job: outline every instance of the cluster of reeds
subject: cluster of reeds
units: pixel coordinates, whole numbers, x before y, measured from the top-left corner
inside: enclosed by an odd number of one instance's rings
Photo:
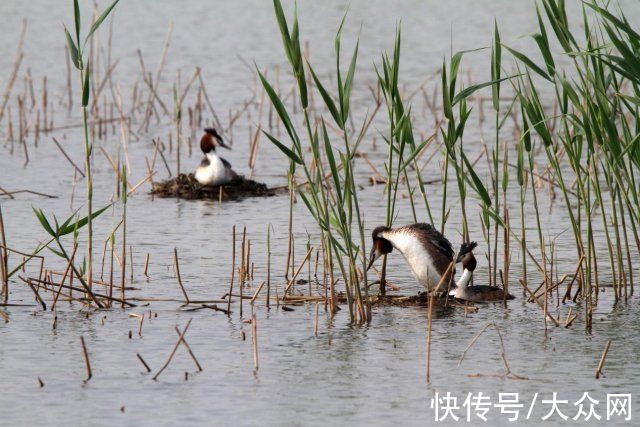
[[[487,246],[490,285],[509,287],[513,240],[522,252],[522,278],[527,287],[527,262],[532,262],[543,278],[544,294],[560,285],[553,282],[553,240],[544,234],[538,200],[540,186],[547,186],[550,199],[558,189],[571,224],[579,263],[564,299],[571,297],[573,284],[578,284],[574,300],[580,296],[587,304],[585,312],[589,317],[601,283],[594,234],[595,223],[603,226],[615,299],[627,298],[633,291],[632,241],[640,249],[637,227],[640,216],[637,173],[640,162],[638,111],[640,67],[637,57],[640,39],[621,11],[617,16],[594,2],[583,4],[584,43],[570,30],[563,0],[543,0],[537,14],[539,29],[533,36],[545,66],[503,43],[496,22],[491,50],[491,81],[465,85],[457,78],[463,56],[471,51],[458,52],[441,68],[441,117],[435,113],[435,131],[416,144],[410,106],[405,105],[415,94],[405,95],[399,83],[400,32],[398,28],[392,56],[385,54],[376,70],[379,85],[378,106],[383,97],[389,118],[389,135],[382,135],[389,148],[385,166],[386,224],[392,226],[400,184],[405,183],[414,220],[426,218],[435,223],[418,160],[433,141],[442,149],[442,199],[439,227],[443,232],[450,212],[448,192],[450,170],[454,172],[462,220],[462,239],[470,240],[467,198],[469,188],[480,198],[480,217]],[[364,224],[359,208],[354,175],[354,155],[364,135],[347,127],[357,45],[345,78],[340,67],[340,39],[344,18],[335,37],[337,96],[331,95],[301,52],[297,16],[290,32],[280,2],[273,1],[285,51],[298,86],[299,101],[306,135],[301,137],[282,100],[261,72],[259,76],[290,138],[289,147],[271,134],[266,135],[290,159],[289,188],[296,189],[322,230],[322,240],[329,243],[331,261],[338,264],[345,283],[353,320],[368,318],[362,308],[361,274],[357,268],[359,256],[364,257],[364,238],[359,245],[354,243],[356,233],[363,235]],[[472,112],[468,100],[478,100],[481,124],[484,120],[483,98],[475,92],[490,86],[494,139],[493,148],[485,146],[476,160],[468,159],[463,141],[464,131]],[[312,117],[308,110],[309,73],[342,140],[340,145],[331,143],[324,116]],[[540,257],[529,250],[526,232],[529,199],[534,213]],[[560,70],[550,48],[549,33],[553,32],[570,61],[570,69]],[[518,184],[520,232],[513,227],[509,207],[509,185]],[[490,176],[481,179],[473,167],[486,153]],[[515,142],[510,144],[502,131],[509,118],[513,120]],[[543,101],[540,96],[540,85],[550,85],[557,98]],[[504,69],[504,50],[516,60],[516,70]],[[295,172],[300,167],[306,179],[304,188],[295,184]],[[382,264],[380,294],[384,294],[386,261]],[[417,209],[413,198],[419,193],[425,210]],[[540,154],[544,154],[549,164],[540,172]],[[436,107],[425,93],[424,99],[432,110]],[[305,155],[307,142],[311,156]],[[513,97],[504,95],[508,88]],[[498,260],[499,249],[504,259]]]
[[[590,331],[592,307],[597,304],[599,289],[603,282],[612,285],[616,301],[627,298],[633,291],[632,237],[640,250],[638,227],[640,219],[639,186],[640,151],[638,114],[640,86],[640,36],[631,26],[622,11],[616,14],[592,1],[582,4],[584,28],[579,31],[570,28],[563,0],[542,0],[545,19],[537,9],[539,32],[532,36],[544,62],[544,67],[536,66],[536,61],[513,49],[508,48],[525,72],[511,82],[522,110],[522,133],[518,154],[518,174],[531,176],[533,172],[533,157],[536,150],[543,150],[547,157],[555,186],[560,190],[574,238],[577,258],[581,260],[577,273],[579,286],[574,299],[579,293],[586,304],[585,323]],[[559,68],[557,59],[550,48],[552,32],[571,63],[567,70]],[[594,229],[601,226],[606,242],[609,261],[598,260]],[[552,112],[543,106],[550,101],[540,99],[540,86],[551,85],[555,94]],[[536,219],[543,261],[547,254],[537,208]],[[608,264],[611,278],[603,280],[600,266]],[[551,281],[550,273],[544,269],[544,283]],[[522,188],[525,181],[519,178],[519,184]],[[564,299],[570,296],[570,286]],[[502,222],[508,226],[503,215]]]
[[[290,159],[289,184],[292,194],[295,189],[320,227],[322,244],[327,251],[330,275],[330,309],[335,312],[336,298],[333,275],[333,266],[337,265],[344,281],[346,297],[352,321],[363,322],[370,318],[370,307],[367,284],[364,225],[362,213],[358,202],[357,185],[353,170],[355,153],[364,136],[368,121],[366,118],[359,132],[351,132],[348,128],[350,117],[350,98],[354,81],[358,50],[357,42],[345,75],[341,65],[341,35],[345,19],[340,23],[334,40],[336,60],[337,99],[330,93],[302,53],[300,45],[300,36],[296,10],[291,31],[279,0],[274,0],[275,12],[282,37],[284,49],[293,74],[297,82],[299,106],[302,112],[304,128],[301,135],[277,92],[262,73],[258,71],[261,82],[290,139],[290,146],[286,145],[275,136],[265,132],[266,136]],[[307,81],[306,70],[310,73],[316,88],[341,138],[339,148],[333,147],[324,116],[312,117],[309,110],[309,98],[310,86]],[[303,188],[297,187],[294,179],[297,168],[301,168],[307,182]],[[306,142],[310,148],[311,157],[306,156]]]

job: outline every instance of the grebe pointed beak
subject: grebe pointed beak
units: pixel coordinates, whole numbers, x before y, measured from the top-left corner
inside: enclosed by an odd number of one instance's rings
[[[382,255],[381,251],[378,251],[375,246],[371,249],[371,250],[369,258],[369,262],[367,267],[367,271],[371,268],[374,262]]]
[[[217,142],[217,146],[218,145],[223,148],[225,148],[229,150],[231,150],[231,147],[224,142],[222,138],[223,137],[217,136],[216,138]]]

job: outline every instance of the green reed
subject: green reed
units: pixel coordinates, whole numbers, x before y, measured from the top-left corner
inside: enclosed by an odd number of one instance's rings
[[[78,1],[74,0],[74,32],[73,37],[65,25],[64,30],[70,57],[72,63],[79,73],[79,81],[81,89],[82,129],[85,160],[86,196],[87,216],[78,219],[78,211],[73,212],[67,219],[60,224],[54,214],[53,221],[49,220],[42,209],[33,208],[37,218],[43,228],[51,238],[46,243],[38,245],[35,250],[8,274],[9,278],[23,267],[27,262],[46,248],[66,261],[80,281],[85,290],[98,308],[104,307],[95,297],[92,292],[92,274],[93,270],[92,255],[93,230],[92,225],[93,220],[112,206],[115,202],[108,205],[96,211],[93,210],[93,185],[91,169],[91,163],[93,144],[89,137],[88,124],[88,106],[91,89],[91,66],[85,58],[85,47],[119,1],[114,0],[92,24],[85,38],[81,40],[81,19]],[[78,233],[84,226],[87,230],[87,254],[82,267],[78,269],[63,246],[62,237],[73,234],[75,244],[78,239]],[[56,249],[50,247],[53,243],[57,245]]]
[[[639,186],[636,177],[640,164],[640,125],[637,120],[640,101],[640,62],[637,58],[640,51],[640,36],[630,25],[622,11],[615,15],[595,2],[583,3],[583,38],[569,26],[563,0],[542,0],[543,15],[537,7],[538,31],[532,36],[544,61],[544,68],[536,65],[536,61],[508,47],[514,57],[528,72],[513,86],[522,108],[523,142],[529,157],[529,170],[524,172],[524,161],[518,161],[519,174],[528,173],[533,182],[533,136],[541,143],[554,175],[555,185],[560,189],[573,233],[578,256],[586,258],[586,266],[581,269],[581,294],[587,305],[587,316],[597,299],[600,284],[593,225],[598,217],[603,227],[614,294],[616,301],[626,292],[627,275],[632,275],[628,225],[640,250],[637,228],[640,217]],[[542,85],[552,85],[560,114],[551,116],[544,107],[537,88]],[[564,52],[571,60],[569,70],[559,70],[550,46],[549,33],[553,33]],[[536,210],[540,242],[542,238],[539,216]],[[532,193],[537,210],[536,191],[532,181]],[[585,323],[589,329],[592,321],[588,317]]]
[[[81,43],[81,15],[78,0],[74,0],[74,30],[75,42],[66,25],[64,29],[71,61],[78,71],[80,84],[83,138],[85,157],[86,193],[87,225],[87,263],[86,278],[88,289],[92,288],[93,253],[93,228],[92,224],[93,220],[92,206],[93,202],[93,187],[91,163],[93,144],[89,136],[88,123],[88,104],[91,90],[90,86],[91,64],[86,60],[84,55],[86,45],[120,0],[116,0],[107,7],[91,26],[88,33]]]
[[[412,197],[419,188],[428,218],[434,224],[434,217],[416,159],[431,138],[440,137],[443,143],[442,196],[439,228],[444,231],[448,217],[449,175],[454,173],[461,210],[463,240],[469,240],[468,198],[470,189],[480,200],[480,219],[487,246],[491,284],[498,285],[498,251],[500,228],[503,233],[504,262],[501,271],[503,287],[509,289],[510,241],[516,240],[522,253],[522,273],[525,284],[531,275],[526,266],[530,260],[544,277],[545,289],[553,278],[546,273],[547,257],[537,187],[542,181],[559,190],[580,261],[577,271],[578,294],[586,304],[586,326],[591,327],[590,313],[597,301],[603,266],[608,262],[616,301],[633,293],[632,246],[639,250],[640,192],[637,177],[640,172],[640,59],[640,36],[620,11],[615,14],[593,2],[583,4],[583,35],[569,27],[564,0],[542,0],[536,8],[538,31],[531,36],[543,61],[535,60],[503,43],[496,22],[491,47],[491,81],[466,87],[457,80],[463,56],[471,51],[458,52],[443,64],[441,79],[444,120],[432,136],[419,143],[414,140],[411,107],[406,105],[399,89],[401,31],[396,30],[393,55],[384,55],[375,69],[386,106],[389,129],[383,136],[388,148],[385,164],[386,225],[391,226],[397,213],[398,187],[404,179],[414,220],[422,216]],[[301,137],[280,97],[259,70],[260,79],[285,128],[291,144],[286,144],[266,132],[268,139],[290,159],[289,187],[298,193],[319,226],[330,273],[335,262],[342,275],[352,321],[368,320],[366,277],[365,266],[365,236],[354,173],[354,155],[364,135],[365,124],[359,132],[346,126],[351,118],[349,104],[357,57],[357,43],[345,75],[340,64],[340,41],[345,19],[341,22],[335,38],[337,94],[331,94],[301,53],[297,13],[290,31],[279,0],[273,1],[286,55],[297,85],[305,136]],[[467,156],[463,142],[465,128],[472,112],[466,101],[474,92],[491,86],[495,138],[491,155],[488,182],[479,177]],[[502,127],[516,112],[520,112],[520,138],[515,147],[520,225],[520,234],[512,228],[508,206],[510,174],[509,145],[500,143]],[[330,140],[325,117],[313,117],[308,104],[307,69],[339,134],[340,143]],[[542,263],[528,248],[526,229],[528,200],[532,204]],[[598,259],[594,235],[595,225],[602,226],[608,256],[605,261]],[[559,68],[557,54],[550,49],[552,34],[570,61],[566,71]],[[516,75],[505,76],[502,63],[505,51],[516,61]],[[515,96],[508,106],[501,102],[502,85],[507,80]],[[545,171],[536,170],[537,153],[542,152],[548,163]],[[379,293],[384,295],[387,264],[383,262]],[[307,184],[298,187],[295,182],[296,169],[301,169]],[[545,85],[556,98],[549,100],[539,94]],[[335,306],[334,280],[330,281],[332,310]],[[409,174],[413,169],[418,188],[412,184]],[[547,106],[556,105],[552,114]]]
[[[414,170],[426,212],[431,222],[433,221],[431,212],[420,170],[417,164],[416,158],[422,151],[432,138],[428,138],[417,146],[415,142],[410,108],[405,107],[399,88],[399,80],[401,41],[401,34],[400,27],[397,28],[392,58],[383,53],[380,69],[376,68],[376,72],[378,79],[378,85],[384,97],[389,121],[389,136],[382,136],[388,146],[387,160],[385,164],[386,180],[385,190],[386,198],[386,227],[392,227],[396,211],[398,187],[401,179],[405,181],[409,195],[409,200],[412,211],[414,222],[418,222],[418,216],[413,199],[414,190],[411,185],[408,173],[409,165]],[[385,294],[387,258],[385,254],[382,263],[379,292],[381,296]]]
[[[274,8],[286,55],[297,83],[299,104],[302,110],[305,137],[301,137],[280,97],[262,73],[257,71],[263,86],[289,137],[291,144],[290,148],[269,133],[264,132],[268,139],[290,159],[289,184],[291,191],[296,190],[321,229],[321,238],[325,241],[330,265],[336,262],[342,275],[351,321],[362,322],[368,320],[368,288],[364,285],[364,293],[360,283],[367,284],[366,257],[364,249],[364,226],[357,195],[357,188],[353,171],[355,153],[364,135],[365,130],[364,123],[360,133],[352,132],[347,128],[350,118],[350,98],[354,80],[358,49],[357,42],[345,75],[341,67],[341,34],[345,19],[340,24],[334,40],[336,59],[337,99],[329,93],[310,64],[306,66],[324,103],[341,134],[340,149],[334,148],[328,133],[324,117],[311,119],[304,60],[300,47],[300,36],[296,9],[291,32],[279,0],[274,0]],[[297,168],[301,168],[307,183],[304,187],[296,187],[294,177]],[[332,297],[331,304],[332,311],[336,310],[334,283],[333,279],[330,284]],[[311,159],[306,158],[303,140],[310,147]],[[331,186],[324,179],[328,167],[331,177]],[[359,234],[361,242],[359,246],[354,240]]]

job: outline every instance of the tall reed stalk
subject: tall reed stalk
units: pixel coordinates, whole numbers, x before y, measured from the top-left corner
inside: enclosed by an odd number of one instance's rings
[[[92,209],[93,201],[93,182],[91,165],[93,144],[89,136],[88,113],[88,106],[91,89],[90,87],[91,65],[84,57],[84,51],[87,44],[103,22],[120,0],[116,0],[108,6],[92,25],[87,35],[81,44],[81,15],[78,0],[74,0],[74,30],[75,41],[65,25],[64,29],[70,57],[73,64],[78,71],[82,99],[81,103],[83,138],[85,157],[86,201],[87,219],[87,249],[86,256],[87,268],[85,272],[88,289],[92,289],[93,257],[93,213]]]

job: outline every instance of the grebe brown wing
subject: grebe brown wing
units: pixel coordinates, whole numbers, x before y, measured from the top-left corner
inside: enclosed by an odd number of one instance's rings
[[[440,275],[444,274],[453,260],[454,253],[451,244],[447,238],[430,224],[426,223],[416,223],[402,228],[414,235],[428,252],[436,269]]]

